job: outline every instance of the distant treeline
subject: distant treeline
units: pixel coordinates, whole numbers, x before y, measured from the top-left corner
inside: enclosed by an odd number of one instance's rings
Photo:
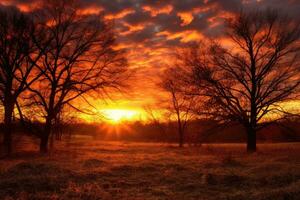
[[[97,123],[89,124],[85,123],[67,124],[61,125],[61,127],[57,127],[57,133],[61,133],[54,136],[56,140],[61,140],[60,136],[67,138],[86,136],[102,140],[130,141],[141,142],[145,142],[176,143],[178,140],[177,127],[175,122],[163,123],[159,125],[152,123],[145,123],[139,121],[135,122],[128,122],[121,125],[114,125],[103,123]],[[198,145],[205,143],[241,143],[247,141],[247,135],[243,134],[243,127],[236,124],[232,124],[225,126],[216,126],[216,122],[205,120],[195,120],[190,122],[187,130],[185,139],[187,144]],[[300,121],[288,122],[286,121],[279,124],[275,124],[261,130],[257,135],[258,142],[300,142]],[[31,133],[24,133],[24,130],[21,124],[14,122],[14,130],[18,136],[26,134],[31,136]],[[2,132],[4,126],[1,122],[0,127]],[[36,125],[39,125],[37,121]]]
[[[85,134],[89,134],[89,130],[94,130],[94,133],[97,138],[111,140],[133,141],[154,142],[168,142],[177,143],[178,141],[177,127],[176,122],[162,123],[159,128],[155,123],[146,124],[139,122],[128,123],[125,128],[112,128],[108,129],[106,124],[94,125],[80,125],[80,129],[76,129],[79,131],[74,131],[75,134],[80,131]],[[194,120],[189,123],[185,138],[186,143],[191,144],[234,142],[245,142],[247,139],[247,135],[245,134],[242,126],[237,124],[227,124],[227,126],[216,126],[216,122],[203,120]],[[300,141],[300,122],[282,122],[279,124],[273,124],[258,132],[257,139],[260,142],[291,142]]]

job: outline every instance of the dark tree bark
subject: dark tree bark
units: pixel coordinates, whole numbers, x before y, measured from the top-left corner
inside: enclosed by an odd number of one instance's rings
[[[43,132],[40,138],[40,152],[43,153],[47,153],[48,151],[48,143],[49,137],[52,131],[51,119],[47,119],[45,124]]]
[[[12,151],[12,115],[14,108],[14,103],[15,102],[6,100],[7,102],[4,103],[4,116],[5,114],[4,121],[4,136],[3,141],[4,149],[7,154],[10,154]]]
[[[40,144],[40,152],[44,154],[48,152],[48,144],[49,136],[46,134],[49,134],[50,130],[45,130],[43,135],[41,136],[40,141],[41,139]]]
[[[257,149],[256,144],[256,130],[250,127],[249,128],[248,127],[246,131],[247,137],[247,152],[251,153],[256,152]]]
[[[178,128],[179,142],[179,147],[183,147],[184,143],[184,133],[182,129],[180,128]],[[180,124],[179,122],[178,127],[181,127],[181,123]]]

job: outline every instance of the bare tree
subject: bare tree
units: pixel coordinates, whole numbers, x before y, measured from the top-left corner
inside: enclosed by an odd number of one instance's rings
[[[229,47],[214,43],[211,47],[209,56],[204,52],[203,47],[191,49],[189,53],[183,59],[185,65],[191,67],[191,73],[193,89],[190,94],[201,96],[206,105],[205,109],[199,110],[199,114],[203,114],[224,123],[229,121],[238,123],[244,126],[247,136],[247,148],[248,152],[252,152],[256,151],[256,132],[271,123],[293,115],[290,111],[284,109],[283,104],[288,101],[292,101],[298,98],[300,82],[299,78],[300,74],[299,59],[299,39],[300,31],[299,24],[293,20],[273,10],[264,10],[262,11],[242,12],[229,21],[227,25],[227,35],[231,42]]]
[[[49,136],[53,130],[54,123],[64,106],[67,106],[76,109],[77,98],[82,98],[87,103],[86,94],[105,94],[108,88],[119,88],[125,78],[127,67],[127,63],[123,52],[118,50],[114,50],[115,39],[112,28],[112,24],[106,21],[99,15],[90,16],[80,15],[75,1],[59,0],[52,0],[47,2],[36,20],[38,29],[35,36],[36,40],[36,44],[43,53],[41,58],[37,64],[37,73],[41,74],[37,82],[29,88],[33,105],[38,106],[42,109],[45,123],[40,135],[41,142],[40,147],[40,152],[47,152]],[[42,42],[50,40],[50,44]],[[44,41],[39,39],[44,37]]]
[[[146,112],[148,117],[148,121],[150,121],[157,129],[160,133],[161,134],[165,136],[167,131],[167,127],[163,122],[161,119],[162,118],[158,116],[157,112],[154,111],[152,107],[153,106],[147,105],[149,106],[145,106],[144,108],[145,114]]]
[[[168,101],[166,108],[170,114],[171,117],[175,117],[177,124],[177,128],[179,139],[179,147],[183,147],[185,139],[185,135],[187,127],[188,122],[193,116],[192,110],[192,106],[194,105],[193,97],[186,95],[183,82],[180,78],[181,77],[181,73],[180,68],[172,68],[165,71],[160,84],[159,85],[162,89],[168,93],[170,101]]]
[[[16,102],[19,97],[26,89],[30,85],[36,80],[36,76],[32,76],[32,72],[34,67],[34,63],[39,59],[40,55],[37,55],[35,51],[35,47],[32,41],[31,34],[34,30],[34,26],[30,17],[25,15],[15,8],[12,7],[8,8],[1,8],[0,11],[0,96],[4,109],[4,123],[5,127],[4,136],[4,141],[5,153],[10,154],[12,150],[12,117]]]

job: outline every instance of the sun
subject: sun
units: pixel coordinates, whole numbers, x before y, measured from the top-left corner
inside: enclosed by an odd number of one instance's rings
[[[102,110],[102,112],[105,118],[107,118],[107,121],[114,124],[117,124],[123,121],[132,121],[135,117],[136,119],[137,113],[138,115],[137,111],[124,109],[106,109]]]

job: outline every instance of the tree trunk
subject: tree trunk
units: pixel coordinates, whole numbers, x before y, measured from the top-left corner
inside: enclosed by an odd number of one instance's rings
[[[52,127],[50,121],[52,120],[46,120],[46,124],[45,125],[43,134],[41,135],[40,142],[40,152],[43,153],[47,153],[48,151],[48,144],[49,138],[51,131]]]
[[[40,152],[43,153],[47,153],[48,151],[48,137],[44,135],[41,137],[40,146]]]
[[[257,147],[256,146],[256,130],[253,128],[248,128],[247,131],[247,152],[250,153],[256,152]]]
[[[12,103],[5,103],[4,108],[4,113],[5,111],[4,118],[4,135],[3,139],[4,151],[7,155],[11,154],[12,150],[12,115],[14,107],[14,104]]]
[[[182,130],[180,129],[182,128],[178,128],[179,136],[179,147],[183,147],[184,143],[184,134]]]

